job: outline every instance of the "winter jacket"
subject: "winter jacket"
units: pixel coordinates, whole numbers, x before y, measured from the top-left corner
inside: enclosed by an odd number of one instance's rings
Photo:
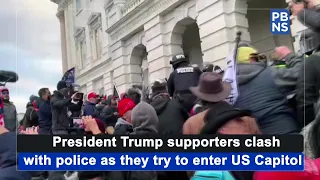
[[[160,134],[166,135],[181,134],[182,132],[182,128],[184,123],[189,117],[187,112],[180,103],[176,100],[172,100],[169,98],[164,98],[166,97],[162,98],[161,98],[153,100],[150,105],[155,109],[159,120],[159,128],[158,130]]]
[[[133,133],[130,133],[130,135],[134,135],[151,134],[157,134],[158,132],[158,126],[159,120],[156,113],[155,109],[152,106],[145,102],[140,102],[133,108],[131,116],[133,129]]]
[[[50,102],[51,106],[52,118],[52,130],[64,130],[69,128],[70,123],[70,119],[68,115],[68,106],[69,106],[71,102],[71,98],[65,98],[63,94],[62,93],[58,91],[54,91],[53,95],[51,98]]]
[[[273,78],[274,76],[274,81],[275,83],[280,89],[284,94],[288,94],[296,89],[297,82],[300,75],[300,70],[303,63],[304,57],[303,59],[302,55],[298,56],[294,53],[291,53],[284,57],[282,61],[284,61],[287,67],[283,68],[278,68],[275,66],[270,67]]]
[[[116,124],[115,123],[115,127],[113,135],[128,135],[133,132],[133,129],[132,124],[131,124],[123,119],[122,118],[118,118],[118,120]]]
[[[117,120],[119,117],[117,114],[118,111],[116,107],[112,107],[108,105],[104,107],[101,114],[102,118],[102,119],[106,125],[107,126],[115,126],[116,122],[117,124]]]
[[[39,124],[38,120],[39,120],[38,114],[37,112],[31,103],[30,104],[28,103],[27,107],[23,121],[23,127],[26,128],[34,126],[38,126]]]
[[[207,112],[207,110],[205,110],[201,112],[193,116],[192,116],[184,123],[183,128],[183,134],[190,135],[196,135],[200,134],[201,131],[205,124],[204,119],[205,116]]]
[[[303,65],[300,70],[300,75],[298,81],[297,88],[296,92],[297,92],[296,98],[298,105],[298,118],[300,123],[302,127],[307,125],[312,121],[314,120],[315,116],[315,111],[314,107],[316,103],[319,98],[320,82],[320,52],[316,52],[318,53],[313,54],[308,58],[304,61]]]
[[[97,104],[95,108],[96,109],[96,113],[100,116],[98,117],[101,117],[102,113],[103,110],[106,105],[101,103],[99,104]]]
[[[238,72],[237,77],[239,86],[239,90],[240,94],[234,106],[238,108],[251,110],[253,115],[256,119],[259,126],[261,130],[264,134],[280,134],[295,133],[300,131],[291,108],[289,108],[287,100],[284,94],[281,93],[279,89],[276,85],[272,76],[270,68],[263,62],[259,63],[245,64],[238,64]]]
[[[0,167],[0,179],[3,180],[30,180],[32,176],[31,173],[24,171],[17,171],[16,168],[16,138],[17,140],[16,135],[14,132],[9,132],[0,135]]]
[[[96,104],[95,103],[87,102],[84,107],[83,114],[85,116],[94,116],[96,115],[95,112],[96,114],[95,109]]]
[[[52,118],[51,105],[49,100],[42,100],[42,102],[39,108],[38,114],[39,116],[39,133],[42,134],[46,134],[50,133],[50,131],[52,127]]]
[[[312,159],[317,157],[318,155],[316,151],[318,151],[318,149],[312,149],[314,148],[312,143],[316,143],[311,140],[316,140],[319,138],[310,137],[313,136],[319,136],[319,131],[318,132],[320,117],[320,110],[319,112],[320,104],[320,99],[319,99],[317,104],[316,109],[317,112],[315,120],[314,120],[303,128],[302,132],[300,134],[304,136],[304,152],[305,156],[309,157]],[[318,134],[314,134],[314,132],[317,132]],[[318,144],[317,142],[316,144]],[[315,128],[317,129],[314,129]],[[311,138],[313,139],[310,139]]]
[[[71,116],[69,117],[80,117],[82,114],[81,115],[82,111],[81,112],[83,105],[83,101],[81,100],[76,103],[71,103],[68,105],[68,109],[71,113]]]
[[[5,127],[10,131],[16,131],[16,130],[18,126],[17,114],[15,105],[11,102],[4,102],[4,107],[3,112]]]
[[[133,108],[132,113],[132,118],[133,132],[129,134],[132,135],[144,135],[157,134],[158,124],[159,121],[156,112],[152,106],[147,103],[143,102],[140,102]],[[132,172],[127,172],[127,176],[126,180],[157,180],[157,172],[153,171],[130,171]]]
[[[158,119],[155,111],[153,107],[148,104],[144,102],[139,102],[132,111],[132,122],[133,132],[129,133],[125,131],[126,135],[142,135],[155,134],[157,133]],[[111,172],[107,172],[106,175],[105,180],[157,180],[157,172],[153,171],[113,171]],[[115,125],[116,129],[115,132],[117,131],[117,127],[121,126],[119,125],[123,125],[126,127],[130,127],[129,123],[120,118],[119,117],[117,124]]]
[[[298,17],[299,21],[303,24],[308,27],[315,32],[316,32],[316,34],[315,36],[317,44],[316,45],[316,50],[319,51],[320,49],[320,9],[316,9],[316,8],[314,9],[305,9],[299,13],[297,17]]]

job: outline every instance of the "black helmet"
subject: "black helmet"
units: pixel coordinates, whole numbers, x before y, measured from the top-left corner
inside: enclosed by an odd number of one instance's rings
[[[224,72],[224,70],[219,66],[217,65],[215,66],[213,71],[218,74],[222,75]]]
[[[204,72],[213,72],[213,69],[214,65],[212,64],[208,64],[204,65],[204,66],[202,70]]]
[[[180,54],[173,56],[172,61],[171,59],[170,64],[174,67],[183,62],[188,62],[185,55],[181,54]]]

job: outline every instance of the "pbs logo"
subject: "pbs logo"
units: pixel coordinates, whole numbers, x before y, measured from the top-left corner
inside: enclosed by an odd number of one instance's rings
[[[276,9],[270,11],[270,30],[272,33],[273,34],[290,34],[290,25],[291,23],[290,18],[290,14],[289,10],[285,9]]]

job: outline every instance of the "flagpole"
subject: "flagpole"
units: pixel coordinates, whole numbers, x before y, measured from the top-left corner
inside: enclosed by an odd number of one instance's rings
[[[119,96],[119,100],[121,100],[121,97],[120,92],[119,92],[115,82],[113,82],[114,87],[117,92],[117,93]],[[113,93],[114,95],[114,92]]]
[[[235,65],[237,62],[237,58],[238,52],[239,44],[241,40],[241,37],[242,33],[243,32],[239,31],[236,33],[235,44],[234,57]],[[236,71],[237,73],[237,68]],[[236,65],[235,67],[237,67]]]

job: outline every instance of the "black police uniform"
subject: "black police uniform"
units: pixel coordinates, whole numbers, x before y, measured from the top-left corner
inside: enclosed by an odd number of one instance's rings
[[[196,96],[193,95],[189,89],[190,87],[194,87],[198,85],[200,75],[201,75],[202,71],[197,67],[193,67],[189,65],[188,65],[187,61],[183,55],[176,55],[170,63],[172,64],[174,68],[174,72],[171,73],[167,83],[168,83],[168,91],[170,96],[179,100],[179,101],[189,113],[190,112],[194,104],[197,99]]]

